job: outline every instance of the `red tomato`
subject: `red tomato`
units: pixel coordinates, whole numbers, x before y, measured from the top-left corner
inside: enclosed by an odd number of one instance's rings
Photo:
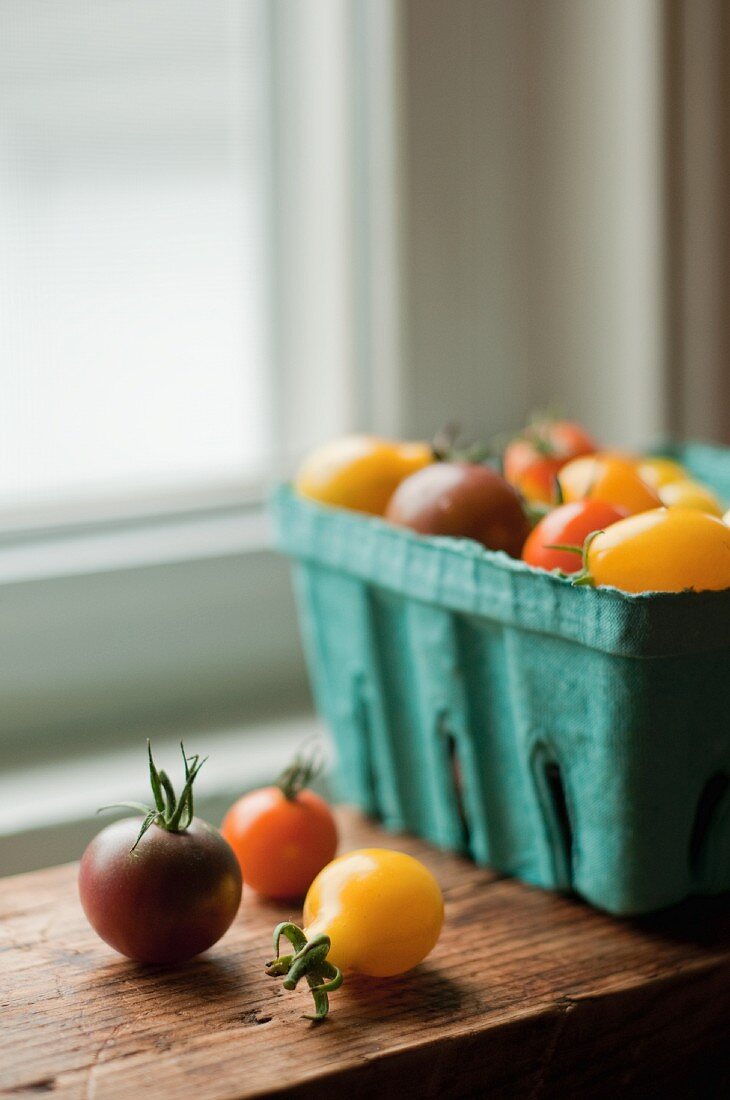
[[[521,436],[509,442],[503,457],[504,474],[507,480],[518,489],[528,501],[550,503],[555,499],[555,479],[560,469],[570,459],[595,452],[597,445],[594,439],[578,424],[568,421],[546,421],[528,428]]]
[[[581,555],[567,550],[550,549],[557,545],[573,545],[582,547],[586,537],[595,531],[604,529],[628,515],[628,510],[607,503],[589,500],[561,505],[541,519],[528,538],[522,551],[522,559],[530,565],[550,571],[556,569],[566,573],[575,573],[582,568]]]
[[[81,902],[89,922],[101,938],[122,954],[144,963],[176,963],[191,958],[215,944],[230,926],[239,908],[242,888],[241,873],[234,853],[216,829],[192,815],[192,783],[202,762],[197,757],[185,758],[186,785],[178,801],[163,771],[158,773],[150,756],[150,770],[157,809],[147,811],[147,816],[122,819],[103,829],[87,847],[80,864],[79,887]]]
[[[558,473],[567,459],[537,454],[533,443],[527,439],[518,439],[509,445],[504,456],[504,469],[506,478],[528,501],[550,504],[555,500],[555,485]]]
[[[470,538],[493,550],[501,550],[518,558],[529,528],[518,494],[498,473],[486,466],[463,462],[439,462],[426,467],[402,481],[389,502],[385,515],[389,521],[425,534]]]
[[[221,832],[236,853],[245,883],[264,896],[281,899],[292,899],[304,896],[320,870],[334,858],[338,842],[337,827],[330,807],[319,795],[303,786],[312,779],[312,765],[298,760],[281,777],[278,785],[260,789],[244,795],[227,811]]]

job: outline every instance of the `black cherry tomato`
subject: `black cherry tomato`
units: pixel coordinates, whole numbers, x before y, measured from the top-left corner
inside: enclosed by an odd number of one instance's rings
[[[390,522],[407,527],[424,534],[470,538],[495,551],[501,550],[514,557],[518,557],[529,530],[529,525],[516,490],[494,470],[487,466],[465,462],[438,462],[424,468],[402,481],[389,501],[385,515]]]
[[[184,752],[186,783],[178,800],[164,771],[157,771],[149,752],[150,774],[155,802],[154,809],[130,803],[124,804],[142,812],[143,816],[122,819],[102,830],[88,846],[82,858],[79,875],[79,893],[86,916],[98,935],[120,953],[139,962],[163,964],[178,963],[201,953],[218,941],[232,923],[240,905],[242,882],[238,861],[229,845],[215,828],[193,816],[192,784],[203,762],[196,756],[188,758]]]

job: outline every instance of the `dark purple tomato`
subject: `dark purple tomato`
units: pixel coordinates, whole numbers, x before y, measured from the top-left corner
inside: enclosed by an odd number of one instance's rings
[[[173,832],[153,823],[138,841],[143,817],[121,819],[101,831],[87,847],[80,864],[79,887],[81,902],[89,922],[101,938],[126,957],[145,963],[176,963],[191,958],[214,945],[229,928],[239,908],[242,889],[241,871],[234,852],[216,829],[195,817],[183,831]]]
[[[514,557],[518,557],[530,529],[517,492],[505,479],[489,467],[465,462],[439,462],[424,468],[402,481],[389,501],[385,515],[389,521],[424,534],[470,538],[493,550],[502,550]]]

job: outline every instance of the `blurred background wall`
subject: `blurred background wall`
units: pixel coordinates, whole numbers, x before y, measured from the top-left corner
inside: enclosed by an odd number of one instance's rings
[[[730,5],[722,0],[512,0],[404,0],[399,13],[400,183],[404,421],[412,435],[432,430],[438,409],[453,411],[474,434],[520,424],[526,409],[553,404],[591,424],[604,439],[631,446],[668,433],[730,441],[729,202],[729,140]]]

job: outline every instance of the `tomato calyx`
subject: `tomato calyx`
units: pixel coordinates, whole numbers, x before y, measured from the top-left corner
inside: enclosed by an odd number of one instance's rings
[[[287,801],[295,801],[299,793],[310,785],[313,780],[321,771],[324,764],[318,745],[309,750],[300,749],[290,764],[284,769],[275,782],[275,786],[279,788]]]
[[[309,940],[302,928],[292,922],[282,922],[274,928],[273,938],[275,957],[266,964],[266,973],[270,976],[284,976],[284,988],[294,990],[301,979],[306,978],[316,1009],[315,1014],[303,1017],[316,1022],[323,1020],[329,1012],[329,994],[341,986],[344,979],[340,969],[327,961],[326,957],[331,947],[330,937],[322,933]],[[295,952],[284,956],[279,953],[281,936],[289,940]]]
[[[577,572],[570,575],[569,579],[574,586],[594,586],[594,578],[588,566],[588,553],[595,538],[604,533],[601,528],[590,533],[586,538],[582,547],[574,544],[551,544],[544,548],[549,549],[563,551],[579,554],[582,558],[582,568]]]
[[[491,448],[485,444],[477,442],[468,443],[460,442],[461,430],[459,424],[451,423],[442,428],[433,438],[430,445],[434,461],[439,462],[463,462],[480,465],[487,461],[493,454]]]
[[[553,431],[561,422],[561,413],[553,408],[533,410],[528,423],[520,432],[503,437],[508,443],[523,442],[530,444],[537,456],[549,459],[565,457],[563,449],[553,438]]]
[[[155,804],[154,808],[138,802],[122,802],[99,808],[99,812],[116,808],[127,808],[135,810],[145,815],[138,835],[130,851],[134,851],[149,828],[154,824],[169,832],[176,833],[184,832],[190,825],[194,817],[193,794],[193,784],[207,757],[201,759],[199,755],[187,756],[182,742],[180,743],[185,771],[185,783],[179,799],[176,795],[172,783],[164,770],[158,770],[153,759],[150,740],[147,744],[151,787]]]

